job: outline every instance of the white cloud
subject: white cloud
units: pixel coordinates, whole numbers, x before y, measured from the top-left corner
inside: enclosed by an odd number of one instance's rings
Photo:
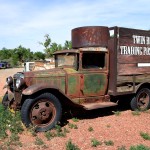
[[[22,44],[26,47],[30,47],[31,49],[35,49],[37,42],[43,39],[44,34],[49,33],[52,39],[57,42],[64,43],[61,41],[70,40],[70,29],[80,26],[97,25],[116,26],[114,25],[120,26],[138,28],[145,29],[149,29],[150,23],[150,9],[149,0],[140,0],[132,1],[126,0],[122,1],[118,0],[97,0],[93,1],[87,0],[65,1],[62,4],[60,0],[55,2],[51,1],[43,1],[39,4],[40,1],[36,1],[30,0],[23,1],[15,0],[10,2],[7,0],[3,2],[0,1],[0,39],[1,39],[0,43],[2,47],[6,46],[5,47],[13,45],[13,46],[17,45]],[[6,42],[6,38],[8,45],[4,45],[4,39]]]

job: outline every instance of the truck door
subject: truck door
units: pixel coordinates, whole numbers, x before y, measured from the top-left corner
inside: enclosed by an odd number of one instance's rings
[[[81,59],[82,63],[82,70],[80,76],[80,83],[81,97],[96,96],[101,96],[106,94],[106,92],[108,85],[108,53],[106,52],[99,52],[91,51],[93,52],[84,52],[80,55],[82,55]]]

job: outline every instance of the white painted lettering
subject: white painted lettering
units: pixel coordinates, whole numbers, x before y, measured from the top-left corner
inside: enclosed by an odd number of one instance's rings
[[[150,37],[146,37],[146,44],[150,44]]]

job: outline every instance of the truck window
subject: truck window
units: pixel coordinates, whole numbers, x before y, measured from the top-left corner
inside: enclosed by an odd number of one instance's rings
[[[83,52],[82,59],[82,68],[85,69],[93,69],[91,68],[103,69],[105,66],[105,53],[103,52],[94,52],[96,53],[90,52],[85,52],[84,54]]]

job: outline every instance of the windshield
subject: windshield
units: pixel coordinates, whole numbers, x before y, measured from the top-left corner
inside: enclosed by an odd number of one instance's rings
[[[62,54],[56,55],[56,59],[57,67],[61,67],[66,66],[71,67],[75,67],[76,54],[72,53],[64,53],[66,54]]]

